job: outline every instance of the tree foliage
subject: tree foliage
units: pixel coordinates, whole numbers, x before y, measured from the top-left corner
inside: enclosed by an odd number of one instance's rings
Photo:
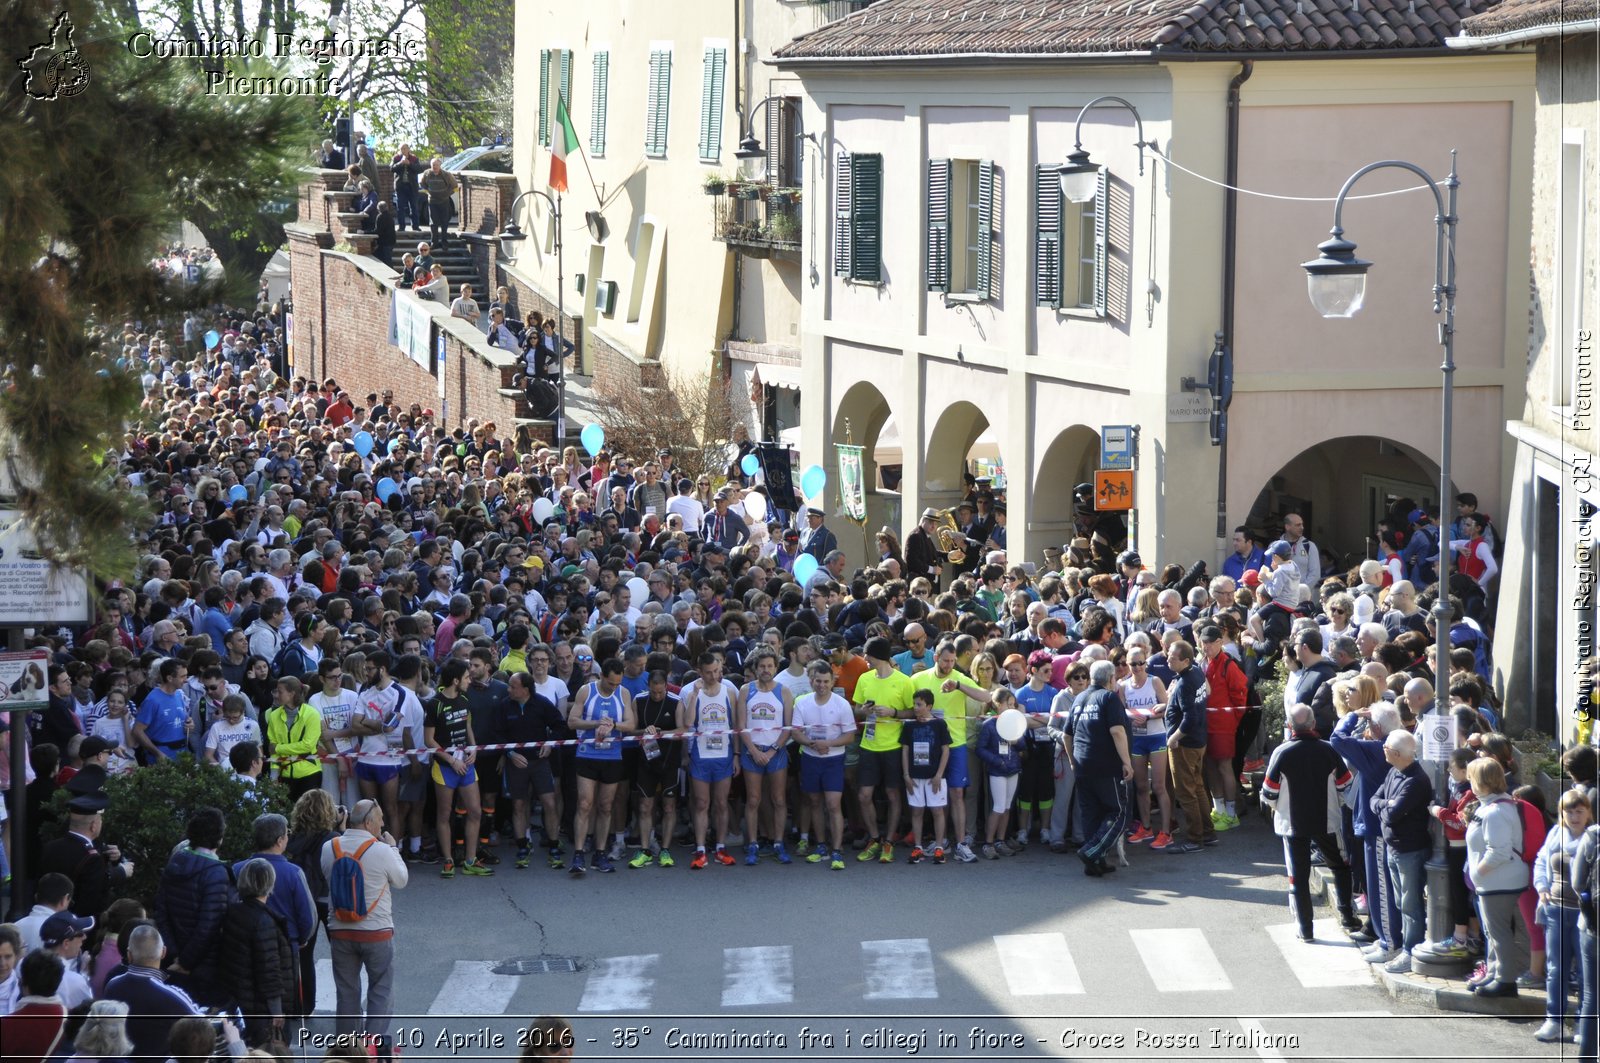
[[[664,370],[665,386],[658,388],[637,387],[599,377],[595,378],[596,405],[602,410],[607,450],[642,461],[663,449],[672,449],[676,465],[692,474],[708,472],[718,479],[725,475],[736,416],[730,385],[715,374],[703,376],[676,370]]]
[[[19,500],[46,555],[99,576],[125,576],[132,563],[129,524],[138,516],[130,493],[118,489],[104,456],[117,448],[141,398],[136,368],[121,361],[124,327],[177,319],[186,308],[210,303],[219,293],[165,283],[150,267],[156,251],[184,218],[199,212],[246,219],[271,199],[290,199],[310,128],[307,102],[290,96],[208,95],[185,63],[134,58],[125,46],[126,28],[110,20],[110,9],[82,0],[66,0],[80,54],[92,76],[79,95],[48,101],[30,97],[24,77],[9,78],[0,94],[0,128],[5,129],[5,166],[0,171],[0,344],[7,374],[0,409],[12,449],[29,473]],[[61,0],[16,0],[0,7],[0,41],[49,42]]]

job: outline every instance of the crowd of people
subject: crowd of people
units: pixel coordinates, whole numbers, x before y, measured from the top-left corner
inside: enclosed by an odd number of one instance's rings
[[[1550,987],[1545,1040],[1563,1037],[1581,974],[1592,1059],[1594,918],[1593,748],[1568,753],[1572,785],[1549,832],[1497,720],[1479,605],[1448,595],[1453,647],[1446,665],[1457,734],[1449,792],[1433,792],[1411,731],[1433,702],[1435,597],[1423,551],[1430,515],[1406,510],[1407,529],[1385,528],[1386,556],[1328,575],[1297,514],[1266,544],[1242,528],[1223,567],[1147,564],[1098,516],[1043,571],[1007,553],[1004,493],[971,478],[953,530],[931,509],[904,543],[882,528],[875,557],[853,569],[820,508],[772,495],[734,451],[720,468],[680,468],[670,447],[645,454],[516,445],[492,423],[439,424],[424,405],[293,376],[281,362],[281,328],[267,315],[223,314],[197,351],[198,320],[174,330],[128,324],[122,341],[143,374],[150,425],[114,456],[124,485],[153,504],[138,570],[104,588],[93,624],[34,637],[50,654],[47,710],[30,716],[30,776],[7,789],[69,787],[69,819],[29,866],[35,908],[0,934],[0,1005],[8,1058],[194,1056],[214,1008],[231,1009],[220,1036],[234,1054],[273,1046],[312,1009],[318,932],[332,951],[339,1031],[385,1049],[392,1006],[395,896],[421,868],[448,879],[517,874],[538,865],[576,877],[686,865],[685,873],[770,862],[825,866],[1002,862],[1024,853],[1071,854],[1087,877],[1112,875],[1141,847],[1173,859],[1217,846],[1259,796],[1283,836],[1302,936],[1311,939],[1310,864],[1331,869],[1344,928],[1390,969],[1483,956],[1477,991],[1499,997],[1532,982]],[[281,779],[292,803],[254,820],[251,853],[221,853],[225,811],[183,808],[188,828],[151,897],[124,896],[133,867],[103,830],[108,780],[187,756],[202,770]],[[1452,936],[1425,942],[1423,862],[1433,818],[1450,839]],[[1264,727],[1263,691],[1282,684],[1283,741]],[[1459,548],[1477,553],[1487,521],[1463,525]]]

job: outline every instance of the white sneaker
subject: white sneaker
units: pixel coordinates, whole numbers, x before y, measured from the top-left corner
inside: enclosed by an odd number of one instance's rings
[[[626,855],[626,850],[625,839],[620,839],[614,841],[607,854],[612,861],[619,861],[624,859]]]
[[[968,863],[974,862],[978,859],[977,855],[966,842],[963,842],[956,847],[955,852],[956,857],[959,862]]]

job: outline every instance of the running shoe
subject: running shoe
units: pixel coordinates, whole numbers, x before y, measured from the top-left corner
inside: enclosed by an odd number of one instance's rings
[[[1214,828],[1220,832],[1238,827],[1240,822],[1236,815],[1230,815],[1213,811],[1211,815],[1211,822]]]
[[[922,862],[924,858],[924,850],[920,847],[914,847],[911,852],[908,858],[908,863],[913,864],[918,864]]]
[[[892,843],[886,842],[882,845],[878,859],[881,864],[889,864],[893,862],[893,847]]]
[[[476,857],[477,862],[488,865],[497,865],[501,862],[499,858],[492,848],[485,848],[481,844]]]
[[[943,864],[946,862],[945,849],[941,846],[935,846],[932,853],[932,859],[935,864]]]
[[[568,867],[569,874],[577,876],[581,876],[586,873],[586,869],[583,852],[580,850],[575,850],[570,864]]]
[[[1008,845],[1013,851],[1013,855],[1023,852],[1027,848],[1028,840],[1027,832],[1019,831],[1014,838],[1009,841]]]
[[[668,849],[662,848],[659,852],[656,857],[658,865],[663,868],[669,868],[675,866],[675,861]]]
[[[1208,847],[1219,845],[1220,841],[1219,835],[1213,834],[1203,838],[1201,845]]]
[[[610,856],[608,851],[604,850],[598,850],[595,855],[594,860],[594,867],[597,872],[604,873],[613,873],[615,870],[615,865]]]
[[[438,865],[441,861],[441,857],[436,847],[425,847],[418,853],[414,853],[413,858],[422,864],[433,865]]]
[[[797,855],[804,857],[809,856],[811,849],[809,839],[802,837],[797,842],[795,851]]]
[[[984,859],[991,860],[998,860],[1000,857],[995,844],[987,843],[982,846],[981,852]]]
[[[1258,757],[1251,757],[1244,760],[1242,767],[1242,773],[1249,774],[1264,770],[1266,766],[1266,762],[1264,758]]]
[[[1019,851],[1003,838],[994,843],[993,847],[1000,856],[1008,857],[1017,855]]]
[[[620,861],[624,858],[626,846],[624,838],[616,838],[607,854],[610,860],[615,861]]]
[[[758,843],[754,842],[749,842],[745,848],[745,862],[746,866],[756,866],[759,860],[760,850]]]
[[[549,868],[559,870],[566,865],[566,857],[565,850],[558,844],[549,850],[548,858]]]
[[[842,851],[835,850],[832,854],[832,859],[830,865],[830,869],[837,871],[845,870],[845,863]]]
[[[908,831],[902,840],[903,843],[909,846],[915,847],[917,840],[914,834]]]
[[[527,843],[523,842],[518,847],[514,864],[517,869],[525,869],[529,867],[530,861],[530,849]]]
[[[487,866],[479,859],[465,861],[461,866],[462,875],[479,876],[492,876],[494,873],[493,869]]]
[[[719,863],[725,866],[732,866],[736,864],[735,858],[728,853],[724,847],[719,845],[715,848],[714,855],[714,859]]]
[[[455,864],[453,860],[445,860],[441,868],[440,877],[445,878],[453,878],[455,875]]]
[[[1172,844],[1172,838],[1169,832],[1164,831],[1156,833],[1150,843],[1151,848],[1158,851],[1167,849]]]
[[[691,870],[701,870],[706,868],[708,860],[707,855],[704,849],[698,849],[690,863]]]
[[[963,863],[968,863],[975,862],[978,858],[977,854],[973,851],[969,844],[965,842],[961,842],[956,846],[954,851],[957,859]]]
[[[1189,854],[1196,853],[1201,851],[1201,846],[1186,840],[1174,840],[1167,845],[1164,851],[1169,854]]]
[[[649,866],[655,862],[655,858],[648,850],[640,849],[628,863],[629,867],[635,869],[643,868]]]
[[[792,858],[786,847],[782,842],[776,842],[773,846],[773,854],[781,864],[788,864],[792,863]]]
[[[1156,837],[1154,833],[1148,830],[1143,824],[1139,824],[1136,829],[1126,836],[1127,843],[1137,844],[1147,842]]]
[[[805,858],[808,863],[819,864],[827,858],[825,849],[821,847],[809,853]]]
[[[866,862],[878,858],[882,851],[882,846],[878,840],[874,839],[864,848],[858,853],[857,858],[859,862]]]

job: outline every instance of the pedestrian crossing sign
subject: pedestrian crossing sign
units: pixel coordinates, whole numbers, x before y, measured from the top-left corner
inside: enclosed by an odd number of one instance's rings
[[[1130,470],[1120,470],[1100,469],[1094,473],[1094,507],[1096,511],[1125,511],[1133,508],[1134,492],[1134,473]]]

